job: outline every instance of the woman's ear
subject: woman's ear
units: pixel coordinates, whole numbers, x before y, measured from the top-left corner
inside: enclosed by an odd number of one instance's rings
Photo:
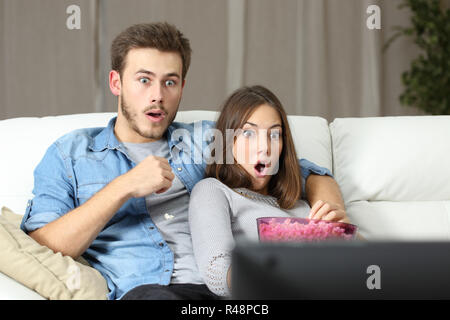
[[[120,96],[121,92],[121,80],[119,72],[115,70],[111,70],[109,74],[109,83],[110,89],[113,95],[118,96]]]

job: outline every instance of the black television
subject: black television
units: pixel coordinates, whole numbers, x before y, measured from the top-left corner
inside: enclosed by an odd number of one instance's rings
[[[340,241],[336,242],[273,243],[242,242],[237,244],[232,253],[232,299],[238,299],[375,299],[450,299],[450,242],[442,242]]]

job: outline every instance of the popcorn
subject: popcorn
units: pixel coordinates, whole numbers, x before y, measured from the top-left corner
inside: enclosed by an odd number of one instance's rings
[[[301,219],[307,223],[302,223],[297,221],[293,222],[290,218],[281,218],[284,222],[279,222],[280,218],[271,218],[268,222],[259,221],[258,222],[259,237],[261,241],[281,242],[292,241],[320,241],[334,239],[338,239],[349,240],[353,239],[353,232],[347,233],[343,223],[331,223],[320,220],[315,220]]]

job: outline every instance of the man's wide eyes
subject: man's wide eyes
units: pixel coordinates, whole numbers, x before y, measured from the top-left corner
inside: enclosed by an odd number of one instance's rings
[[[164,83],[164,85],[169,87],[171,86],[175,86],[176,82],[173,80],[166,80]],[[143,84],[146,84],[150,82],[150,79],[145,77],[139,79],[139,82]]]

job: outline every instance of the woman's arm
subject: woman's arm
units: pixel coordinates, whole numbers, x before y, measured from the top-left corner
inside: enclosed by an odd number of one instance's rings
[[[231,219],[232,217],[230,203],[224,188],[220,186],[217,180],[210,178],[201,181],[195,186],[191,194],[189,209],[189,219],[194,255],[201,275],[209,289],[214,293],[221,296],[225,296],[230,295],[228,276],[231,263],[231,251],[234,247],[234,240],[231,227]]]
[[[310,219],[319,219],[344,222],[350,222],[346,214],[344,204],[339,187],[335,180],[331,177],[312,174],[306,179],[306,191],[307,199],[311,206]]]

